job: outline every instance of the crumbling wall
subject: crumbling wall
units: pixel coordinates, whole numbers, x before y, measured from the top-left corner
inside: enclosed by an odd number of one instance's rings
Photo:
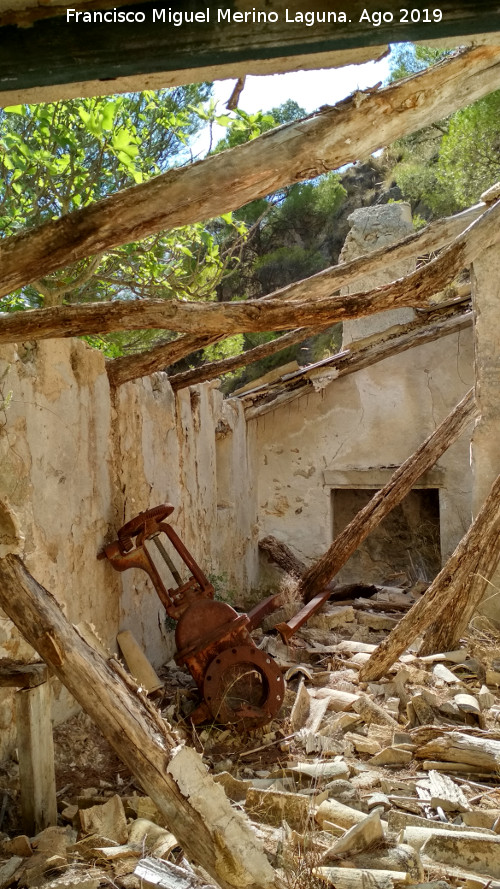
[[[412,349],[349,376],[333,381],[320,392],[309,392],[251,422],[258,461],[259,506],[261,537],[271,534],[286,542],[307,565],[323,554],[332,542],[334,523],[331,492],[338,488],[377,489],[387,482],[394,468],[402,463],[453,408],[474,383],[472,332],[467,330]],[[422,484],[439,489],[441,559],[447,559],[471,522],[469,439],[465,435],[447,451]],[[346,242],[345,259],[388,244],[390,225],[394,242],[408,229],[407,207],[396,204],[381,208],[368,208],[352,213],[353,231]],[[404,309],[346,323],[344,344],[396,323],[402,324],[412,319],[413,311]],[[410,271],[411,264],[384,270],[383,277],[363,280],[355,289],[367,289]],[[409,580],[418,579],[419,571],[408,553]],[[270,579],[276,575],[262,558],[263,573]],[[344,580],[353,566],[352,560],[344,571]],[[355,577],[369,582],[370,577]]]
[[[481,414],[475,425],[472,442],[473,490],[473,516],[479,512],[500,470],[500,449],[499,445],[500,427],[500,364],[499,360],[500,342],[500,327],[498,310],[500,294],[500,248],[498,242],[478,256],[472,267],[472,288],[475,319],[475,346],[476,396]],[[498,566],[488,585],[480,610],[500,627],[500,566]]]
[[[0,554],[15,550],[21,554],[32,574],[54,594],[72,623],[90,622],[103,642],[114,650],[117,630],[130,628],[156,667],[172,655],[164,611],[145,574],[135,570],[118,575],[107,562],[95,558],[105,543],[115,538],[118,527],[138,512],[167,500],[176,506],[171,521],[205,572],[221,577],[240,594],[247,584],[251,565],[250,548],[256,548],[255,504],[247,477],[246,426],[240,404],[225,404],[216,384],[210,383],[184,390],[175,397],[164,373],[131,382],[110,393],[103,355],[77,340],[42,341],[1,348],[0,357]],[[24,659],[34,656],[8,619],[0,619],[0,656]],[[12,693],[4,691],[0,700],[0,759],[14,745]],[[69,716],[74,705],[60,685],[54,681],[55,720]],[[217,478],[229,471],[232,494],[230,503],[219,503]],[[217,458],[218,430],[226,429],[226,452]]]
[[[96,562],[97,549],[114,522],[113,495],[109,447],[111,427],[111,408],[103,357],[79,342],[62,340],[5,347],[0,352],[0,400],[4,404],[0,416],[0,499],[6,511],[14,514],[19,534],[16,548],[35,577],[53,593],[71,622],[93,621],[107,643],[113,640],[119,620],[119,579],[111,576],[102,562]],[[22,659],[34,655],[9,621],[0,620],[0,656]],[[0,707],[0,756],[12,746],[13,695],[3,690]],[[56,720],[70,712],[73,706],[66,691],[53,681],[54,713]],[[5,551],[12,543],[5,541]]]

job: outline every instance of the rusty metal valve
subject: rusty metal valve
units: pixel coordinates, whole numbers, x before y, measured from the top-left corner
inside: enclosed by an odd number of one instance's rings
[[[236,724],[240,729],[257,727],[270,721],[280,711],[284,695],[284,678],[274,660],[255,646],[249,632],[270,609],[276,597],[271,597],[256,607],[250,614],[239,614],[227,603],[214,601],[214,589],[170,524],[165,521],[175,509],[171,504],[164,504],[139,514],[119,529],[117,540],[106,546],[98,558],[107,558],[116,570],[121,571],[136,567],[147,572],[168,615],[176,621],[175,639],[177,648],[176,664],[187,666],[196,683],[203,700],[189,718],[196,724],[211,719],[221,723]],[[151,541],[178,586],[167,588],[147,546],[145,541]],[[160,535],[165,535],[190,572],[188,580],[184,582]]]

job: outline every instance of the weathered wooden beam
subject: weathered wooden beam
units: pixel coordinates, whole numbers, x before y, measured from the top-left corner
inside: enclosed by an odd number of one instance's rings
[[[422,230],[409,236],[386,248],[382,248],[353,260],[327,269],[307,279],[290,285],[261,298],[262,303],[271,299],[309,300],[322,298],[347,285],[351,286],[362,277],[372,274],[390,262],[437,250],[447,244],[464,231],[486,208],[486,204],[479,204],[453,216],[432,222]],[[107,360],[106,367],[111,385],[118,386],[128,381],[163,369],[200,348],[204,348],[216,341],[215,337],[198,338],[185,336],[173,342],[157,346],[138,355]],[[223,367],[222,361],[217,370],[214,363],[210,365],[211,376],[202,379],[209,379],[240,366],[238,356],[233,359],[224,359],[229,363]],[[186,371],[186,376],[176,375],[169,381],[178,388],[185,385],[192,385],[196,382],[195,371]],[[263,356],[254,349],[245,353],[248,359],[243,364],[258,360]],[[318,330],[304,331],[304,339]],[[283,348],[292,341],[283,339]],[[284,336],[294,337],[295,331]]]
[[[106,369],[110,385],[114,387],[121,385],[131,380],[151,374],[159,370],[163,370],[170,365],[193,353],[210,345],[224,338],[220,335],[201,335],[185,335],[167,343],[158,345],[147,351],[134,355],[106,360]]]
[[[422,474],[436,463],[439,458],[464,430],[476,414],[476,408],[473,390],[470,390],[455,409],[441,422],[437,428],[420,446],[393,474],[389,482],[374,495],[367,505],[363,508],[337,537],[322,558],[315,563],[302,578],[299,587],[305,601],[309,601],[324,589],[359,546],[395,506],[401,502]]]
[[[447,598],[446,620],[436,618],[427,629],[419,652],[422,656],[442,651],[450,651],[458,647],[461,638],[469,625],[481,602],[488,592],[495,589],[490,582],[493,577],[500,558],[499,536],[500,528],[500,521],[497,520],[494,533],[485,532],[482,537],[479,551],[474,553],[469,542],[464,561],[469,562],[469,571],[461,585],[454,582]],[[476,558],[475,570],[470,570],[470,563]]]
[[[362,340],[350,343],[348,349],[321,366],[317,371],[325,375],[331,373],[332,381],[351,374],[408,350],[458,332],[472,326],[473,317],[471,310],[460,314],[442,318],[419,318],[406,325],[398,325],[368,338],[368,342],[365,346]],[[248,405],[245,410],[246,420],[254,419],[280,406],[312,389],[314,384],[314,369],[309,372],[305,367],[303,373],[286,383],[277,383],[269,388],[269,392],[257,393],[253,396],[248,396]]]
[[[129,5],[114,1],[74,2],[73,7],[91,11],[113,7],[119,12],[133,11],[145,20],[116,23],[98,22],[66,21],[65,4],[41,4],[26,0],[0,13],[2,52],[0,58],[0,80],[7,94],[16,95],[10,102],[51,100],[57,98],[114,92],[238,76],[243,73],[268,73],[295,69],[307,65],[311,55],[319,56],[317,67],[354,63],[376,56],[381,44],[411,40],[441,40],[456,36],[455,45],[464,43],[466,35],[500,29],[500,12],[486,0],[480,0],[475,4],[442,0],[436,12],[425,0],[412,0],[412,16],[394,7],[392,16],[386,14],[385,20],[370,17],[373,11],[381,10],[377,0],[351,0],[347,14],[338,15],[337,4],[317,2],[314,10],[337,12],[336,20],[310,23],[303,14],[311,8],[304,3],[290,3],[285,0],[267,0],[259,22],[252,15],[245,17],[239,5],[222,3],[222,21],[218,11],[219,4],[207,6],[204,0],[181,0],[172,6],[176,12],[199,12],[201,21],[177,25],[154,18],[153,9],[163,12],[153,1]],[[35,96],[18,97],[22,89],[31,89]],[[34,91],[45,86],[42,96]],[[361,15],[365,8],[370,16]]]
[[[85,641],[65,617],[53,596],[34,579],[17,556],[7,555],[0,563],[0,605],[21,632],[101,729],[107,739],[150,797],[154,800],[188,857],[202,865],[222,889],[277,889],[277,880],[246,819],[231,807],[221,788],[217,787],[196,752],[179,744],[158,712],[138,690],[116,660],[107,661]]]
[[[72,262],[148,236],[156,232],[207,219],[232,210],[288,184],[310,178],[369,154],[409,132],[416,130],[489,93],[500,86],[500,47],[481,46],[461,53],[420,74],[379,90],[355,93],[351,98],[306,119],[277,128],[248,143],[189,166],[172,170],[145,183],[123,191],[95,204],[5,240],[0,250],[0,295],[5,295]]]
[[[198,383],[207,381],[276,354],[283,350],[299,343],[318,332],[315,328],[300,328],[267,343],[262,344],[232,357],[208,363],[184,372],[176,374],[169,377],[170,384],[175,391]]]
[[[228,335],[245,331],[289,329],[292,325],[325,327],[336,322],[370,315],[387,309],[426,304],[432,294],[439,292],[480,253],[499,238],[500,201],[497,201],[477,219],[437,257],[408,276],[371,291],[327,297],[317,301],[288,302],[277,299],[224,303],[204,303],[156,300],[122,301],[54,307],[4,315],[0,320],[0,343],[31,339],[41,339],[155,327],[213,336]]]
[[[33,836],[47,827],[57,825],[57,806],[51,708],[51,693],[50,684],[46,681],[33,687],[21,688],[15,695],[17,744],[19,767],[20,797],[23,828],[28,836]]]
[[[351,288],[357,280],[374,274],[384,268],[405,259],[410,259],[434,252],[449,244],[461,234],[477,219],[484,213],[488,205],[484,203],[479,203],[455,215],[433,221],[419,231],[411,234],[391,244],[324,270],[310,277],[286,286],[262,298],[263,301],[274,299],[292,300],[298,302],[306,299],[322,299],[347,286]]]
[[[469,621],[487,583],[488,575],[494,568],[500,556],[498,541],[500,533],[500,475],[496,480],[483,506],[467,532],[442,570],[422,597],[410,610],[373,653],[360,672],[360,680],[365,682],[381,678],[413,640],[424,630],[440,618],[442,625],[452,625],[451,639],[457,640],[464,628],[464,621]],[[440,636],[433,634],[432,639],[440,646]],[[480,575],[487,580],[482,584],[478,583]],[[446,645],[450,634],[445,634],[444,640]]]

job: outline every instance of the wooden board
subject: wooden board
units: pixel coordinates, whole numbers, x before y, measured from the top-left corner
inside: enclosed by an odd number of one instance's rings
[[[46,3],[24,10],[4,10],[0,15],[0,82],[4,91],[0,99],[19,90],[78,83],[82,96],[84,83],[94,82],[94,91],[114,92],[141,88],[140,82],[130,84],[130,78],[143,77],[142,88],[155,88],[146,78],[158,72],[171,73],[170,84],[241,75],[245,71],[269,73],[268,60],[279,59],[280,63],[274,70],[292,70],[298,67],[297,59],[323,54],[323,66],[359,62],[368,57],[359,48],[377,46],[376,57],[382,45],[393,41],[455,39],[459,45],[467,35],[500,30],[500,9],[487,0],[472,3],[462,0],[441,0],[438,6],[423,0],[414,0],[403,9],[404,3],[379,4],[377,0],[351,0],[348,4],[318,0],[313,6],[304,0],[271,0],[261,5],[234,1],[212,5],[203,0],[184,0],[172,5],[172,11],[182,16],[180,25],[168,20],[169,9],[151,1],[131,5],[99,1],[80,6],[94,11],[107,10],[112,21],[87,22],[73,14],[68,23],[65,11],[71,4],[49,7]],[[131,21],[119,22],[113,20],[117,13],[129,14]],[[345,53],[343,60],[326,59],[333,52]],[[385,10],[385,21],[381,20],[380,9]],[[190,21],[197,12],[198,20]]]
[[[17,743],[18,749],[22,819],[25,832],[31,836],[46,828],[57,824],[57,809],[51,713],[51,700],[50,685],[45,683],[34,688],[21,689],[15,696],[16,704]]]

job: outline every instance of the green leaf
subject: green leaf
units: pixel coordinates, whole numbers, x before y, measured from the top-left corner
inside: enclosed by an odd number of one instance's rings
[[[78,107],[78,113],[84,124],[88,124],[91,114],[82,107]]]
[[[3,112],[10,113],[25,116],[26,112],[25,110],[25,106],[21,104],[21,105],[8,106],[3,108]]]
[[[118,103],[116,102],[108,102],[102,110],[102,130],[108,131],[112,129],[116,110]]]

